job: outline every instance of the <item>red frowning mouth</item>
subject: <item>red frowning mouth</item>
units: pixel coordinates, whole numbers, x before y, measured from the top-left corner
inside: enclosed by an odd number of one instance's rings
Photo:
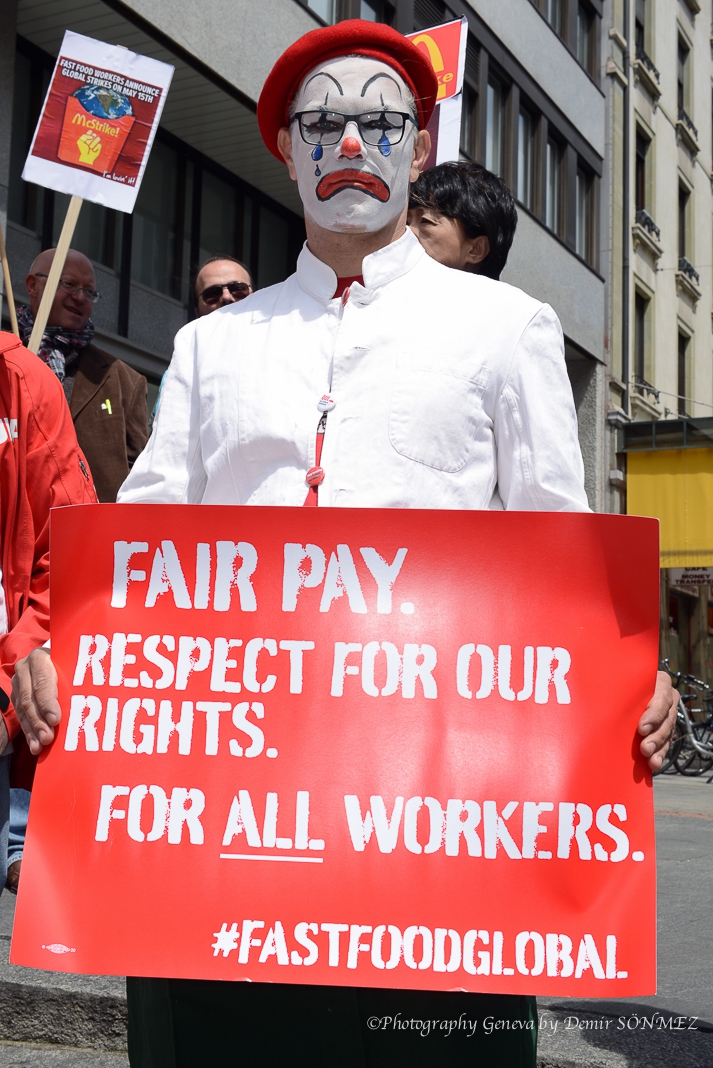
[[[390,197],[390,189],[382,179],[371,173],[352,169],[335,170],[323,176],[316,188],[316,194],[319,200],[326,201],[341,191],[347,189],[355,189],[365,193],[382,202],[386,202]]]

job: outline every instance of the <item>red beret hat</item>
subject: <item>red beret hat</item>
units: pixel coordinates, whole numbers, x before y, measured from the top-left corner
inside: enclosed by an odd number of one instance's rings
[[[288,48],[277,61],[267,78],[257,104],[257,119],[264,142],[272,154],[282,162],[282,156],[277,147],[278,131],[289,124],[288,108],[303,77],[318,64],[334,58],[354,54],[382,60],[400,74],[415,96],[420,128],[426,127],[435,107],[438,83],[428,58],[422,51],[394,29],[382,24],[354,18],[308,32]]]

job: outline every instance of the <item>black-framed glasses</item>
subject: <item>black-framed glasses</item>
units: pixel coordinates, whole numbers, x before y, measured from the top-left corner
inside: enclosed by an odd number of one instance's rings
[[[252,286],[244,282],[232,281],[224,284],[216,284],[209,286],[201,292],[200,299],[205,303],[209,305],[214,304],[221,300],[223,292],[226,288],[235,302],[243,299],[249,295],[252,290]]]
[[[68,280],[64,279],[60,279],[58,283],[58,288],[73,296],[81,291],[85,300],[93,304],[97,303],[102,295],[96,290],[89,287],[84,287]],[[40,272],[35,272],[36,277],[43,277],[47,279],[48,275]]]
[[[298,120],[301,137],[307,144],[325,146],[338,144],[344,133],[347,123],[353,122],[357,124],[362,139],[366,145],[379,147],[396,145],[402,140],[407,121],[416,124],[412,116],[406,113],[391,111],[375,111],[356,115],[352,115],[320,110],[297,113],[292,121]]]

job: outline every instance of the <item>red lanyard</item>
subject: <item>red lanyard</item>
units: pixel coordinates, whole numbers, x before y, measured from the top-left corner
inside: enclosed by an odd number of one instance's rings
[[[315,457],[315,466],[307,472],[306,478],[309,488],[303,506],[318,507],[318,487],[324,479],[324,472],[321,466],[321,459],[326,428],[328,411],[334,407],[334,402],[326,395],[320,400],[320,409],[325,405],[320,418],[316,434]],[[345,306],[349,296],[350,285],[356,281],[363,285],[363,277],[360,275],[343,278],[338,278],[336,290],[333,297],[342,297],[342,301]],[[325,406],[329,401],[329,407]]]

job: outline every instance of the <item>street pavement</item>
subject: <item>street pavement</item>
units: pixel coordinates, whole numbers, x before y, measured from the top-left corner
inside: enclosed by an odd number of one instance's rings
[[[59,1046],[11,1042],[0,1042],[0,1068],[128,1068],[129,1062],[125,1053],[111,1053]]]
[[[655,779],[658,889],[658,993],[652,997],[611,1001],[538,998],[540,1013],[538,1068],[713,1068],[713,787],[704,778],[688,779],[675,775]],[[88,977],[36,971],[7,964],[7,957],[15,898],[7,894],[0,895],[0,1068],[128,1068],[125,1046],[125,1004],[122,979],[107,977]]]

